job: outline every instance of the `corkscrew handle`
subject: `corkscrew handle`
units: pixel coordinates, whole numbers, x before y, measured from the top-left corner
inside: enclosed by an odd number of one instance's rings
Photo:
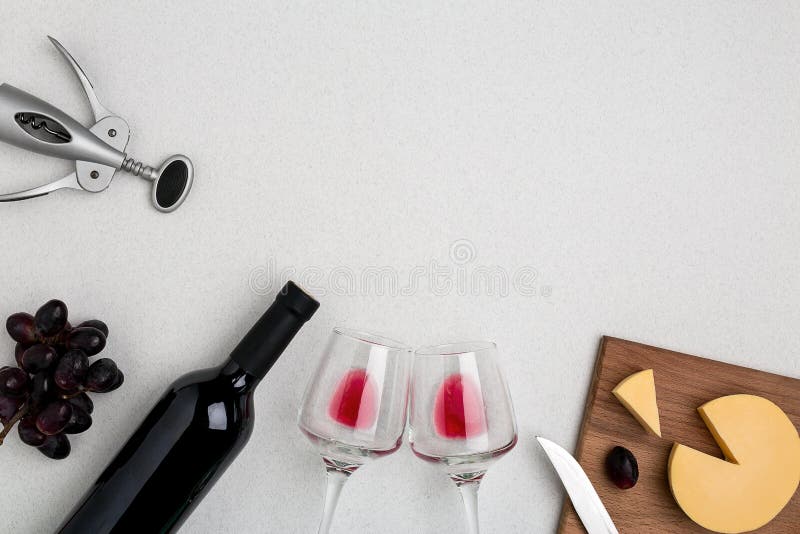
[[[0,89],[0,140],[15,146],[51,157],[99,164],[109,167],[120,168],[124,159],[124,153],[104,142],[89,130],[62,111],[38,98],[26,92],[7,84],[1,84]]]
[[[155,208],[164,213],[169,213],[176,210],[185,200],[189,193],[193,184],[194,176],[194,169],[191,161],[188,157],[179,154],[169,157],[157,170],[132,158],[126,158],[122,165],[121,169],[132,174],[152,182],[152,201]]]

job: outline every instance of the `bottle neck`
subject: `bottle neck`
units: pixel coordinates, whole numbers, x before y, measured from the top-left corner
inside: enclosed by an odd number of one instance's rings
[[[305,322],[305,318],[290,310],[276,303],[270,307],[231,353],[229,358],[249,374],[260,379],[264,377],[278,359]]]
[[[241,394],[252,392],[262,379],[249,373],[244,369],[234,360],[228,359],[223,365],[218,368],[217,380],[225,384],[234,391]]]

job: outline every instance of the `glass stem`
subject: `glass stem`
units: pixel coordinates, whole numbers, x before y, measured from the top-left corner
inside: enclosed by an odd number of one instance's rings
[[[480,481],[470,481],[468,482],[457,482],[465,507],[469,534],[479,534],[478,509],[478,490],[480,485]]]
[[[342,489],[350,474],[333,468],[327,468],[327,486],[322,518],[318,530],[318,534],[328,534]]]

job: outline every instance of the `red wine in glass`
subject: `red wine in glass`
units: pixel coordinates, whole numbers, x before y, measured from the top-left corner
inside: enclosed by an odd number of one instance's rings
[[[487,429],[484,403],[479,388],[471,378],[460,373],[447,376],[443,381],[437,392],[434,404],[433,419],[434,427],[439,436],[450,439],[463,439],[472,438],[485,433]]]
[[[375,422],[377,415],[377,407],[378,398],[377,387],[374,381],[364,368],[351,368],[345,374],[340,381],[331,399],[328,410],[329,416],[338,423],[348,427],[362,430],[371,428]]]

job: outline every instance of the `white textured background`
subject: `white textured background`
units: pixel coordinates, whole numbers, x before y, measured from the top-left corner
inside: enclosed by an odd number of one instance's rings
[[[521,444],[490,471],[481,491],[481,521],[486,533],[553,531],[562,493],[532,438],[540,433],[574,447],[599,335],[609,334],[800,377],[800,185],[800,6],[793,2],[657,2],[381,3],[213,2],[3,2],[0,6],[0,79],[33,92],[87,122],[90,114],[78,84],[44,35],[59,37],[85,67],[106,106],[128,119],[134,131],[128,152],[156,163],[175,151],[192,156],[197,172],[195,188],[184,208],[166,217],[150,208],[146,183],[120,175],[105,194],[63,193],[25,203],[0,205],[0,316],[35,308],[51,296],[63,298],[78,318],[101,317],[112,329],[109,352],[127,373],[125,388],[96,401],[94,429],[73,439],[73,455],[63,463],[50,461],[12,436],[0,450],[0,531],[45,534],[57,525],[171,380],[184,372],[219,362],[272,299],[251,290],[250,275],[273,260],[278,267],[333,269],[447,264],[451,243],[467,238],[478,254],[469,265],[532,266],[538,271],[537,296],[435,295],[423,286],[411,296],[393,297],[367,293],[321,296],[322,307],[257,393],[258,422],[250,444],[184,526],[182,533],[315,532],[324,487],[322,464],[295,426],[296,405],[329,330],[335,323],[381,331],[415,344],[491,337],[500,347],[520,422]],[[343,493],[333,532],[391,533],[460,531],[462,507],[452,483],[404,449],[356,474]],[[10,191],[65,175],[71,165],[1,145],[2,189]],[[0,346],[11,362],[13,344],[6,338]]]

